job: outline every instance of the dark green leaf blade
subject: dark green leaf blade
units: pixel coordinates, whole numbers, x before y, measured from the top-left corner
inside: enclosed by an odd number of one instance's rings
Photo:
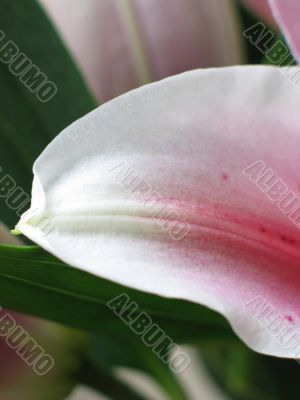
[[[0,179],[6,174],[10,175],[17,185],[22,187],[29,194],[31,189],[32,175],[31,171],[33,162],[50,141],[65,127],[94,108],[96,104],[77,68],[48,19],[36,0],[25,0],[18,2],[3,0],[0,3],[0,29],[5,35],[0,44],[0,58],[2,49],[10,40],[18,47],[19,53],[24,53],[58,89],[57,93],[49,102],[42,102],[9,69],[9,63],[0,62],[0,138],[1,142],[0,149],[0,174]],[[9,209],[5,203],[5,199],[0,199],[0,219],[11,226],[17,222],[18,218],[15,211]]]

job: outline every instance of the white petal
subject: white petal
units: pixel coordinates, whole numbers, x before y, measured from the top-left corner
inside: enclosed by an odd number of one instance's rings
[[[71,125],[50,144],[34,165],[33,199],[31,212],[22,218],[18,227],[23,233],[67,263],[96,275],[142,290],[165,296],[186,299],[211,307],[226,316],[239,336],[256,351],[287,357],[293,356],[253,313],[252,300],[264,298],[281,320],[295,330],[300,327],[300,230],[278,208],[242,171],[260,159],[292,190],[299,194],[300,146],[300,92],[278,68],[253,66],[200,70],[184,74],[135,90],[108,103]],[[37,219],[48,217],[53,229],[36,227]],[[174,225],[178,216],[183,220],[181,227],[189,230],[176,232]]]

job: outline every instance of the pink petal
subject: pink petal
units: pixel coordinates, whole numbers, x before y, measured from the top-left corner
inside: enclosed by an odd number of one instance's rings
[[[73,124],[59,135],[46,149],[35,163],[32,210],[42,219],[46,217],[53,229],[44,232],[27,213],[17,227],[30,238],[69,264],[113,281],[162,296],[185,299],[203,304],[221,313],[229,320],[237,334],[252,348],[263,353],[292,358],[296,353],[280,342],[283,338],[269,332],[272,318],[295,334],[300,327],[300,230],[278,207],[267,193],[278,177],[300,197],[300,134],[300,92],[277,67],[249,66],[192,71],[138,89],[107,103]],[[260,183],[261,189],[253,183],[253,168],[245,175],[243,170],[260,160],[274,171],[275,177],[267,184]],[[300,69],[291,69],[296,75]],[[183,222],[176,225],[177,217]],[[266,315],[262,312],[268,306]]]
[[[283,31],[291,47],[296,58],[300,61],[300,27],[299,23],[300,15],[300,2],[297,0],[284,0],[286,1],[278,0],[269,0],[270,5],[272,9],[274,15],[280,27]]]
[[[103,102],[138,86],[163,77],[199,67],[219,66],[242,63],[241,46],[242,40],[234,8],[229,0],[165,0],[130,0],[40,0],[50,15],[80,67],[87,81],[99,100]]]
[[[208,1],[198,0],[171,0],[167,1],[155,0],[146,1],[142,0],[134,0],[135,5],[141,31],[144,38],[152,73],[155,80],[164,78],[191,69],[202,67],[224,66],[241,62],[238,23],[233,6],[226,0],[221,2],[213,0]]]

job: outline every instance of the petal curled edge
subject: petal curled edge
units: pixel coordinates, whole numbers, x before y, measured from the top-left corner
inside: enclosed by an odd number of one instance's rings
[[[283,31],[288,41],[295,56],[299,63],[300,59],[300,28],[299,24],[300,12],[300,2],[297,0],[284,0],[286,1],[278,0],[269,0],[270,5],[276,20],[277,20],[278,24]]]
[[[18,227],[24,234],[67,263],[91,273],[128,286],[163,296],[184,299],[203,304],[223,314],[236,332],[253,350],[282,357],[294,357],[294,352],[284,343],[300,326],[300,232],[286,203],[283,213],[276,202],[282,191],[278,186],[277,178],[282,180],[290,192],[300,196],[300,134],[300,92],[278,67],[248,66],[193,71],[136,89],[102,106],[65,129],[46,149],[35,163],[31,210],[22,217]],[[280,327],[285,328],[285,337],[274,334]],[[294,73],[300,72],[295,66]]]

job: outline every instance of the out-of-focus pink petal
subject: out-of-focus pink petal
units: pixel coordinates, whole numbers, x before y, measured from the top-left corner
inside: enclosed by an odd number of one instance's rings
[[[244,3],[259,16],[265,21],[272,26],[276,24],[275,23],[271,9],[269,5],[268,0],[242,0],[243,4]]]
[[[192,69],[202,67],[224,66],[241,63],[241,52],[237,19],[234,8],[230,1],[222,1],[184,0],[169,0],[165,1],[157,0],[146,1],[142,0],[134,0],[135,6],[140,28],[150,65],[150,71],[155,80],[160,79]]]
[[[13,383],[19,376],[22,376],[22,373],[26,367],[23,362],[17,355],[16,352],[9,347],[3,338],[0,338],[0,394],[1,392],[1,387],[8,384],[9,385]],[[10,233],[4,224],[3,225],[0,220],[0,243],[10,244],[15,245],[21,245],[21,241],[16,237],[10,234]],[[16,313],[11,314],[25,329],[32,328],[34,325],[33,319],[29,317],[22,316]],[[5,312],[0,305],[0,310],[3,316]]]
[[[79,65],[87,81],[99,100],[103,102],[138,86],[174,74],[199,67],[218,66],[242,63],[242,38],[239,31],[238,20],[230,0],[163,0],[54,0],[40,0],[54,22]]]
[[[278,0],[269,0],[270,5],[272,9],[274,15],[279,25],[286,37],[297,60],[300,61],[300,26],[299,22],[300,18],[300,4],[299,0],[284,0],[286,1]]]
[[[26,213],[17,227],[27,236],[69,264],[99,276],[142,290],[169,297],[181,298],[207,305],[226,316],[239,336],[255,350],[276,356],[293,357],[293,353],[266,326],[266,314],[261,313],[265,302],[271,305],[268,310],[294,333],[300,326],[300,231],[265,192],[270,186],[258,188],[242,171],[260,159],[276,174],[274,179],[281,178],[291,190],[300,196],[300,134],[300,92],[284,74],[280,68],[252,66],[199,70],[179,75],[135,90],[108,103],[71,125],[50,144],[35,163],[32,206],[33,214]],[[34,221],[48,217],[52,229],[44,232]],[[300,69],[289,70],[299,75]],[[258,304],[250,302],[265,298]]]
[[[129,43],[119,11],[115,4],[115,0],[41,0],[41,2],[49,13],[78,64],[89,85],[97,97],[101,102],[116,96],[138,85],[137,78],[134,69]]]

